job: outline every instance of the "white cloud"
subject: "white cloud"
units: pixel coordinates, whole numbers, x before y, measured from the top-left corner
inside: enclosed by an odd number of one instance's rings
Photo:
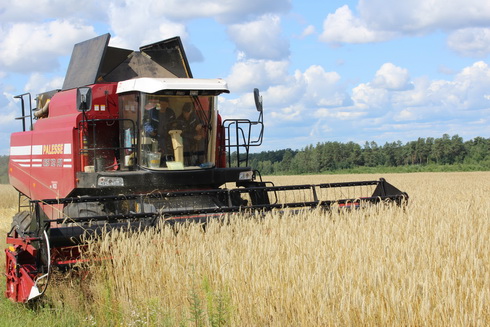
[[[232,93],[237,89],[241,92],[248,91],[261,82],[266,82],[262,85],[266,88],[263,95],[266,112],[275,122],[282,121],[301,121],[310,119],[318,108],[341,106],[349,99],[340,82],[341,78],[337,72],[327,72],[320,66],[312,65],[303,72],[296,70],[292,76],[287,74],[288,62],[253,61],[245,61],[235,65],[232,75],[228,79]],[[240,101],[233,103],[234,108],[241,107]]]
[[[342,105],[344,98],[344,94],[338,84],[341,78],[337,72],[327,72],[320,66],[315,65],[309,67],[304,73],[302,77],[305,81],[306,85],[306,92],[303,98],[307,103],[313,103],[318,106],[337,106]]]
[[[214,0],[153,0],[150,4],[153,11],[165,15],[171,19],[176,20],[187,20],[196,18],[211,17],[224,24],[236,23],[240,23],[268,13],[287,13],[291,7],[291,0],[270,0],[266,1],[260,0],[231,0],[218,2]],[[142,2],[134,0],[128,0],[126,1],[140,6]]]
[[[281,32],[280,17],[276,15],[264,15],[257,20],[241,24],[235,24],[228,27],[228,34],[237,47],[237,49],[245,54],[248,59],[257,59],[280,60],[289,57],[289,42],[285,39],[281,37]]]
[[[301,114],[304,110],[304,109],[303,105],[297,103],[292,105],[291,105],[271,112],[270,115],[272,118],[277,119],[283,121],[294,121],[298,122],[303,120],[303,118]]]
[[[14,0],[3,0],[0,4],[0,22],[4,25],[8,23],[17,23],[21,22],[40,23],[44,22],[48,18],[50,19],[70,17],[74,19],[89,19],[92,21],[103,21],[106,10],[106,1],[87,0],[82,2],[75,0],[24,0],[20,1]]]
[[[447,40],[448,47],[463,56],[474,57],[485,57],[490,54],[490,28],[464,28],[456,31],[450,34]]]
[[[306,85],[300,82],[292,81],[288,84],[278,85],[269,87],[264,95],[267,97],[267,103],[272,106],[277,107],[289,106],[294,103],[297,103],[302,97],[306,89]]]
[[[2,112],[5,106],[7,106],[11,98],[11,95],[5,90],[5,86],[1,84],[0,85],[0,90],[2,91],[0,94],[0,108],[2,108]]]
[[[394,120],[397,121],[411,121],[416,120],[420,118],[420,116],[416,114],[416,110],[410,109],[412,108],[406,108],[408,109],[404,109],[399,112],[398,115],[395,115]]]
[[[140,2],[135,3],[127,1],[131,3],[125,5],[112,3],[108,13],[110,25],[116,36],[112,37],[110,42],[111,46],[125,48],[134,50],[142,46],[153,43],[176,36],[180,36],[184,45],[187,57],[190,62],[198,62],[203,60],[203,56],[199,49],[191,43],[186,26],[183,22],[173,21],[167,18],[164,13],[159,13],[158,11],[150,10],[145,6],[141,6]],[[152,28],[148,27],[150,22]],[[130,10],[130,15],[127,14]]]
[[[287,13],[291,7],[291,0],[270,0],[266,1],[258,0],[230,0],[218,2],[214,0],[147,0],[143,2],[136,0],[125,0],[101,1],[89,0],[81,2],[76,0],[24,0],[20,1],[12,0],[4,0],[0,6],[0,21],[4,23],[24,21],[41,22],[47,17],[74,17],[102,22],[106,17],[106,13],[109,5],[115,5],[127,13],[123,20],[128,20],[133,12],[140,11],[145,11],[156,20],[164,16],[173,21],[183,21],[198,18],[210,17],[226,24],[249,20],[267,13]],[[152,20],[147,20],[148,29],[151,29]]]
[[[325,135],[334,131],[335,130],[324,121],[319,120],[313,125],[308,136],[312,138],[323,138]]]
[[[409,80],[407,71],[389,64],[384,64],[376,74],[372,82],[362,83],[352,89],[353,106],[336,108],[338,111],[319,110],[317,114],[322,117],[337,114],[345,111],[354,114],[365,111],[372,118],[387,115],[391,116],[393,121],[424,121],[438,119],[459,119],[463,121],[471,121],[473,115],[468,115],[468,111],[478,111],[483,112],[490,109],[490,97],[488,96],[490,87],[490,67],[485,62],[481,61],[463,69],[455,75],[453,80],[430,80],[425,77]],[[391,71],[397,72],[402,74],[385,74]],[[396,76],[392,79],[386,79],[386,76]],[[408,89],[407,85],[413,86]]]
[[[366,43],[383,41],[395,36],[395,33],[381,30],[375,30],[369,27],[367,23],[361,19],[354,16],[348,5],[344,5],[336,10],[334,14],[328,14],[328,15],[323,24],[323,33],[319,36],[321,41],[333,44],[344,43]]]
[[[316,111],[315,110],[314,116],[318,118],[331,118],[343,120],[349,120],[359,118],[366,115],[366,113],[358,111],[354,111],[340,110],[336,108],[335,109],[329,108],[330,109],[323,108]]]
[[[14,98],[14,94],[5,91],[4,85],[0,85],[0,88],[2,88],[2,92],[0,96],[0,134],[2,134],[0,138],[0,155],[8,154],[8,148],[10,139],[9,135],[14,132],[22,130],[22,125],[20,121],[14,118],[21,116],[20,104],[20,100]]]
[[[381,67],[376,73],[375,77],[373,81],[373,85],[377,87],[395,90],[399,90],[404,89],[410,86],[409,83],[410,77],[408,73],[408,70],[400,67],[398,67],[391,63],[384,63]]]
[[[255,87],[262,88],[266,86],[277,85],[284,82],[288,78],[287,71],[289,63],[285,61],[255,60],[244,60],[236,63],[232,68],[231,74],[226,79],[232,92],[247,92]]]
[[[462,55],[480,58],[490,54],[488,23],[490,19],[490,2],[478,0],[456,0],[452,1],[442,0],[400,0],[392,5],[386,5],[386,0],[360,0],[357,8],[359,14],[355,15],[347,5],[342,6],[333,13],[328,14],[323,25],[323,31],[319,39],[324,42],[334,45],[346,43],[368,43],[385,41],[404,36],[418,36],[437,31],[446,31],[453,32],[448,39],[448,47]]]
[[[490,18],[490,4],[488,1],[474,0],[454,0],[450,1],[444,0],[398,0],[394,5],[387,5],[385,0],[360,0],[358,7],[362,20],[367,24],[377,30],[386,30],[401,31],[411,34],[418,34],[442,29],[447,30],[456,29],[473,26],[487,25]]]
[[[30,77],[28,81],[25,86],[25,92],[33,92],[37,94],[57,89],[61,89],[62,85],[63,85],[64,77],[48,78],[44,75],[37,73],[33,73]]]
[[[486,96],[490,87],[490,68],[487,63],[480,61],[474,63],[472,66],[464,68],[455,78],[451,86],[453,86],[453,92],[457,95],[463,105],[461,108],[468,109],[490,108],[490,102]]]
[[[64,20],[57,20],[40,24],[25,23],[13,25],[11,29],[1,35],[2,41],[0,44],[0,68],[17,72],[47,72],[53,70],[59,66],[58,56],[68,55],[71,53],[74,44],[84,40],[96,36],[93,27],[71,22]]]
[[[124,48],[132,49],[136,49],[141,46],[155,42],[178,35],[185,39],[188,35],[185,25],[181,22],[175,22],[168,19],[163,13],[159,12],[158,5],[154,4],[158,7],[151,6],[142,6],[140,1],[125,1],[123,2],[112,2],[108,13],[108,17],[111,27],[115,34],[115,37],[111,38],[111,45]]]
[[[0,126],[5,127],[11,127],[13,122],[15,121],[16,114],[12,111],[13,112],[4,113],[0,114]],[[19,116],[21,116],[20,113]]]
[[[312,25],[308,25],[303,31],[300,37],[300,38],[304,38],[310,35],[312,35],[316,33],[316,30],[314,26]]]
[[[386,108],[389,103],[389,93],[387,89],[375,87],[368,83],[362,83],[352,89],[352,99],[354,102],[355,106],[361,110],[375,110]]]

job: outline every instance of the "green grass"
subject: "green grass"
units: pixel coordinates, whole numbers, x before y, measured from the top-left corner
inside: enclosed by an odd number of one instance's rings
[[[86,326],[95,326],[90,318],[81,316],[79,312],[69,310],[62,306],[55,306],[45,303],[32,304],[28,305],[14,303],[2,296],[0,299],[0,327],[23,327],[27,326],[36,327],[47,327]],[[5,278],[2,276],[1,281],[2,285],[5,285]]]
[[[77,278],[71,281],[68,292],[77,292],[76,296],[72,293],[65,298],[53,298],[48,295],[37,302],[26,304],[14,303],[4,297],[0,297],[0,327],[23,327],[28,326],[33,327],[100,326],[156,326],[160,327],[187,326],[207,326],[216,327],[229,326],[231,322],[231,313],[230,298],[226,291],[213,289],[206,277],[200,283],[197,277],[188,294],[189,301],[187,310],[190,314],[186,317],[181,317],[163,307],[160,298],[153,298],[144,303],[135,304],[131,314],[125,316],[122,308],[117,305],[121,303],[121,299],[116,299],[113,290],[112,280],[108,275],[102,286],[103,301],[95,303],[90,297]],[[5,275],[0,276],[0,283],[4,288],[5,282]]]

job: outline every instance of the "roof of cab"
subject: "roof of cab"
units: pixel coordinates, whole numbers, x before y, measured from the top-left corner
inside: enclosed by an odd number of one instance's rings
[[[119,82],[118,84],[116,94],[134,91],[139,91],[149,93],[154,93],[167,90],[170,91],[194,91],[192,90],[201,91],[213,91],[217,94],[224,93],[229,93],[228,87],[226,81],[219,79],[207,79],[185,78],[137,78]]]

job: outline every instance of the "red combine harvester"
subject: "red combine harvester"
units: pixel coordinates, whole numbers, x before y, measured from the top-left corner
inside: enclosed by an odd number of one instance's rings
[[[102,230],[147,228],[158,224],[192,220],[201,222],[233,212],[264,212],[274,210],[296,210],[300,208],[321,208],[359,207],[365,204],[383,202],[405,203],[409,196],[384,180],[309,185],[277,186],[262,180],[259,173],[248,166],[249,148],[262,144],[263,128],[262,100],[257,89],[253,91],[259,116],[258,120],[236,119],[222,120],[217,110],[218,95],[229,92],[225,81],[218,79],[193,79],[181,41],[178,37],[142,47],[137,51],[108,47],[110,35],[106,34],[75,45],[62,89],[40,94],[36,97],[36,108],[32,109],[30,93],[17,96],[21,101],[23,131],[12,134],[11,141],[9,171],[10,183],[19,193],[19,211],[13,218],[12,228],[7,236],[6,263],[6,297],[15,302],[26,302],[44,294],[52,268],[70,266],[80,260],[84,236],[98,235]]]

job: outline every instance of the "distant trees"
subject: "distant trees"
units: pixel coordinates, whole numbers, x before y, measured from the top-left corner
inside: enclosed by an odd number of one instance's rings
[[[8,183],[8,165],[9,157],[7,156],[0,156],[0,184],[4,184]]]
[[[404,144],[400,141],[394,142],[387,142],[381,146],[374,141],[366,142],[362,146],[353,142],[343,143],[330,141],[307,146],[300,150],[284,149],[273,151],[267,151],[251,154],[249,160],[249,165],[265,175],[276,174],[295,174],[318,173],[365,167],[379,167],[422,166],[434,164],[441,165],[477,165],[479,169],[490,170],[490,138],[477,137],[466,142],[458,135],[451,136],[445,134],[440,138],[419,138]],[[8,156],[0,156],[0,183],[8,183]],[[231,165],[237,165],[235,160]]]
[[[382,147],[373,141],[365,142],[363,146],[353,142],[343,143],[330,141],[307,146],[300,150],[293,150],[289,149],[263,152],[250,155],[250,162],[252,167],[259,170],[263,174],[292,174],[317,173],[362,167],[393,167],[413,165],[431,165],[477,164],[486,169],[490,169],[490,139],[479,137],[465,142],[459,135],[450,136],[445,134],[440,138],[419,138],[404,144],[400,141],[385,143]]]

